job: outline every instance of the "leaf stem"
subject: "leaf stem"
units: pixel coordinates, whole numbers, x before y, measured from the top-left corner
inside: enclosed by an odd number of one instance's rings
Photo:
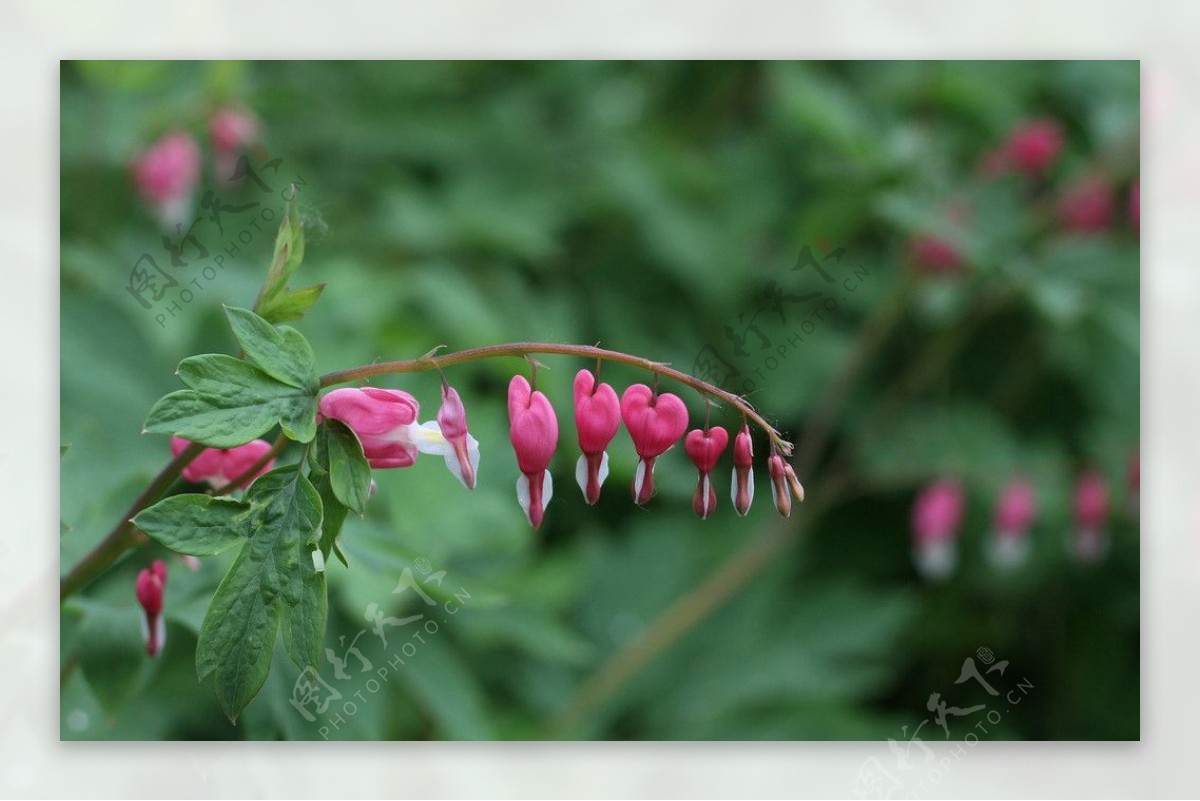
[[[474,348],[438,356],[427,355],[416,359],[381,362],[327,374],[320,379],[320,386],[324,387],[382,375],[427,371],[490,358],[509,357],[528,357],[536,354],[565,355],[620,363],[647,370],[659,376],[667,377],[694,389],[703,395],[717,398],[732,406],[760,427],[768,436],[772,446],[786,456],[791,454],[793,446],[743,398],[662,363],[620,352],[589,346],[539,342],[517,342]]]

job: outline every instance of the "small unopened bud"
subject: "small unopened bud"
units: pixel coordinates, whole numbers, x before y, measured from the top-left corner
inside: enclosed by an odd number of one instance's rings
[[[753,455],[753,445],[748,425],[744,425],[742,430],[735,438],[733,457],[734,465],[731,492],[732,500],[736,511],[742,516],[748,514],[754,494]]]
[[[138,574],[135,585],[135,592],[139,603],[143,609],[142,631],[147,653],[152,657],[158,656],[165,644],[166,637],[164,620],[162,616],[167,569],[165,562],[156,559],[149,567],[144,569]]]

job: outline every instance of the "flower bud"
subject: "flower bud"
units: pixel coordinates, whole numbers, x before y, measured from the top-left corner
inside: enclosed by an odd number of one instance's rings
[[[167,578],[167,567],[164,561],[156,560],[149,567],[140,571],[135,582],[135,594],[143,610],[142,631],[147,653],[152,657],[158,656],[165,644],[166,637],[164,620],[162,616],[165,586]]]
[[[635,384],[626,389],[621,400],[621,415],[634,443],[640,461],[635,476],[633,487],[633,499],[640,505],[649,501],[654,492],[653,475],[655,460],[674,445],[687,429],[688,415],[686,407],[681,399],[670,393],[658,394],[645,384]]]
[[[734,444],[733,457],[734,466],[731,493],[733,504],[738,514],[742,516],[748,514],[754,496],[753,447],[751,435],[748,425],[744,425],[742,431],[737,434]]]
[[[685,442],[685,450],[699,471],[698,482],[693,501],[693,509],[701,519],[706,519],[716,510],[717,498],[711,480],[711,472],[715,467],[720,456],[728,444],[728,432],[718,425],[704,430],[696,429],[688,433]]]
[[[792,467],[779,452],[773,452],[768,461],[773,503],[781,516],[787,518],[791,514],[793,496],[798,503],[802,503],[804,499],[804,491]]]
[[[448,444],[443,454],[448,468],[467,489],[475,488],[479,456],[478,440],[468,434],[465,408],[456,390],[443,382],[442,393],[442,403],[438,413],[437,420],[442,435]]]
[[[614,389],[606,383],[597,384],[595,376],[589,370],[579,370],[574,381],[574,407],[579,446],[582,453],[576,465],[576,479],[588,504],[594,504],[598,501],[601,487],[608,474],[608,457],[606,449],[619,428],[621,419],[621,406]]]

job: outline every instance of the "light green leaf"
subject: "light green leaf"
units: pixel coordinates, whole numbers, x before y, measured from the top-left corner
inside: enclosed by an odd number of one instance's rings
[[[264,301],[260,306],[258,312],[263,318],[274,323],[286,322],[300,319],[304,314],[318,299],[325,287],[324,283],[289,292],[281,292],[268,301]]]
[[[226,715],[233,721],[259,690],[269,673],[273,649],[281,621],[285,623],[284,638],[289,653],[299,666],[315,665],[326,619],[325,582],[313,567],[311,553],[316,545],[322,514],[320,497],[314,487],[301,473],[299,464],[274,470],[257,480],[248,491],[245,522],[250,535],[235,562],[219,586],[201,628],[196,656],[196,669],[201,680],[213,673],[218,701]]]
[[[201,494],[182,494],[166,498],[138,514],[133,521],[136,526],[162,545],[176,552],[196,556],[209,556],[217,554],[243,542],[248,532],[245,519],[249,506],[243,502]]]
[[[245,353],[247,359],[268,375],[283,383],[297,388],[316,391],[318,383],[314,354],[307,341],[297,330],[286,326],[277,327],[250,311],[226,306],[225,311],[235,337]]]

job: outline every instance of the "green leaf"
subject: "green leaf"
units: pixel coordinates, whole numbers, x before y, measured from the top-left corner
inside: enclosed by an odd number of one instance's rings
[[[312,555],[322,518],[321,497],[300,471],[301,464],[276,469],[257,480],[248,491],[246,501],[250,508],[243,519],[250,536],[217,590],[201,628],[196,656],[196,669],[201,680],[213,673],[217,698],[224,712],[233,722],[260,688],[269,672],[277,634],[282,621],[286,648],[298,666],[315,665],[325,626],[327,604],[324,578],[313,568]]]
[[[290,438],[306,443],[316,434],[317,390],[301,389],[278,381],[254,366],[228,355],[208,354],[186,358],[177,371],[187,388],[162,397],[151,410],[144,425],[144,432],[174,434],[211,447],[227,448],[245,444],[279,424]]]
[[[298,320],[318,299],[325,287],[324,283],[289,292],[279,293],[270,300],[262,303],[258,310],[259,315],[272,322],[277,323]]]
[[[318,384],[314,354],[306,339],[295,329],[285,326],[278,327],[250,311],[226,306],[225,311],[234,335],[249,361],[256,365],[265,373],[283,383],[298,388],[316,391]]]
[[[324,425],[327,431],[326,449],[331,487],[335,496],[340,502],[360,515],[364,514],[369,492],[371,477],[371,469],[359,440],[352,430],[342,422],[335,420],[327,420]]]
[[[159,543],[176,552],[196,556],[212,556],[244,542],[248,530],[245,519],[249,506],[243,502],[201,494],[183,494],[169,497],[144,510],[133,519],[132,523]]]
[[[309,449],[308,458],[311,469],[311,477],[321,499],[323,509],[322,528],[320,547],[323,556],[327,561],[332,552],[348,568],[348,563],[336,541],[348,512],[347,506],[339,499],[333,489],[329,466],[329,431],[328,420],[326,425],[321,426]]]

